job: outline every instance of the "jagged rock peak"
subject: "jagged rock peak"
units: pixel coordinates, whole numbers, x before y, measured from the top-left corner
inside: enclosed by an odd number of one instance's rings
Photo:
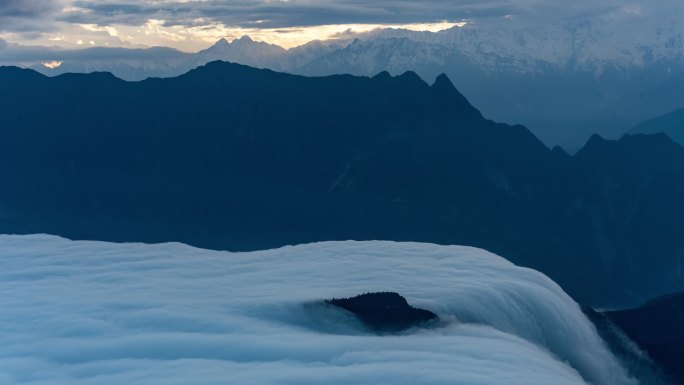
[[[372,77],[375,79],[387,79],[391,78],[391,76],[389,72],[385,70],[378,73],[378,74]]]
[[[235,42],[250,43],[255,41],[248,35],[244,35],[237,39],[233,41]]]
[[[442,74],[438,75],[435,81],[432,86],[434,88],[445,88],[454,89],[456,88],[446,74],[442,73]]]
[[[416,72],[412,71],[407,71],[402,74],[397,77],[397,78],[402,80],[403,81],[421,85],[423,85],[427,86],[427,84]]]
[[[568,157],[570,156],[564,148],[560,146],[557,145],[553,147],[551,152],[556,155],[564,157]]]
[[[229,46],[230,44],[227,40],[226,38],[220,38],[212,47],[212,48],[225,47]]]
[[[591,144],[596,144],[606,142],[609,140],[604,139],[600,134],[596,133],[594,133],[589,139],[587,142],[587,146]]]

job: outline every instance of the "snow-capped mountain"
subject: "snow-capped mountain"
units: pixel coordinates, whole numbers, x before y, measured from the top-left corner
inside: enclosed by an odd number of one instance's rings
[[[645,66],[661,61],[680,60],[684,58],[683,28],[678,25],[661,26],[652,28],[621,28],[613,23],[591,20],[575,21],[574,22],[530,25],[508,24],[504,23],[493,25],[470,24],[435,33],[416,32],[403,30],[387,29],[367,33],[364,38],[406,38],[423,43],[437,44],[468,56],[477,64],[494,71],[505,65],[515,64],[515,68],[521,72],[527,72],[544,69],[537,67],[542,63],[563,68],[601,71],[608,67],[627,69],[637,66]]]
[[[287,50],[277,45],[252,40],[249,36],[244,36],[231,42],[221,38],[219,41],[209,48],[196,53],[193,57],[196,66],[202,65],[215,60],[222,60],[244,64],[249,63],[253,66],[263,68],[269,68],[275,70],[288,70],[287,56]]]
[[[355,39],[348,46],[318,56],[299,68],[291,69],[295,72],[303,74],[320,76],[335,73],[345,73],[357,75],[372,75],[385,71],[395,74],[400,74],[409,70],[413,69],[424,75],[434,78],[442,68],[450,64],[455,53],[447,47],[438,44],[414,41],[405,37],[380,37],[372,39]],[[435,71],[428,71],[431,66]]]
[[[266,68],[278,71],[290,72],[323,55],[341,48],[348,43],[335,41],[327,42],[315,41],[287,50],[277,45],[256,41],[246,35],[229,43],[226,39],[221,39],[212,46],[193,55],[191,69],[215,60],[220,60],[249,65],[258,68]]]

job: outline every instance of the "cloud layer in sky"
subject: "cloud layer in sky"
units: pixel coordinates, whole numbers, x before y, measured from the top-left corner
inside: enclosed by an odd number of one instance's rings
[[[357,0],[141,0],[0,0],[0,38],[17,43],[30,44],[51,42],[58,45],[112,45],[168,45],[188,50],[195,50],[220,37],[238,37],[243,34],[262,35],[262,39],[283,44],[295,36],[298,44],[313,39],[324,39],[345,29],[347,25],[400,26],[412,25],[416,29],[430,29],[424,25],[442,22],[454,23],[464,20],[517,20],[527,22],[562,20],[597,17],[626,13],[639,16],[656,18],[673,15],[684,10],[683,2],[676,0],[663,0],[656,2],[641,0],[607,0],[599,2],[588,0],[565,2],[554,0],[438,0],[412,1],[383,0],[370,2]]]
[[[538,272],[516,266],[492,254],[475,248],[408,243],[376,242],[330,242],[249,253],[212,252],[177,244],[151,245],[69,241],[58,237],[38,236],[0,236],[0,380],[0,384],[204,384],[435,384],[591,384],[598,385],[633,384],[578,307],[556,284]],[[412,305],[435,311],[446,324],[432,330],[415,330],[403,335],[378,336],[366,333],[350,315],[319,303],[323,299],[383,290],[400,292]]]

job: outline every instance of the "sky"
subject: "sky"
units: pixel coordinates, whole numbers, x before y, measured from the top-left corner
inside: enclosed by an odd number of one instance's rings
[[[0,234],[0,378],[0,384],[148,385],[223,384],[256,385],[362,384],[485,385],[636,385],[577,305],[558,285],[536,270],[522,268],[484,250],[467,247],[393,242],[330,242],[286,247],[276,250],[240,253],[203,250],[176,243],[154,245],[75,241],[44,235],[13,236]],[[324,305],[323,300],[387,290],[400,292],[411,305],[437,312],[442,322],[437,327],[413,329],[398,335],[374,335],[366,331],[350,313]]]
[[[572,2],[557,0],[425,0],[417,1],[395,0],[366,1],[360,0],[0,0],[0,44],[16,44],[73,48],[94,46],[131,47],[166,46],[190,52],[206,48],[220,38],[234,39],[247,34],[256,40],[278,44],[287,48],[311,41],[328,39],[346,31],[363,32],[376,28],[390,27],[429,31],[438,31],[465,22],[516,20],[525,22],[574,19],[622,13],[653,18],[684,11],[681,0],[660,0],[656,1],[636,0],[577,0]]]

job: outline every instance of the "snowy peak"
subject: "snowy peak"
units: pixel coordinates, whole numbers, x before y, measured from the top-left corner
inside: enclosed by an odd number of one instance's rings
[[[221,49],[226,48],[230,46],[230,42],[226,41],[228,40],[224,38],[222,38],[216,42],[210,49]]]
[[[408,70],[419,70],[427,65],[442,66],[446,63],[450,53],[447,47],[413,40],[403,37],[397,37],[387,38],[382,37],[367,39],[356,39],[346,46],[315,58],[298,69],[298,73],[321,75],[332,73],[346,73],[358,75],[367,75],[376,74],[385,70],[392,74],[401,74]]]
[[[211,61],[219,60],[235,62],[259,68],[269,68],[279,70],[285,70],[288,66],[287,50],[277,45],[252,40],[249,36],[245,35],[229,43],[225,37],[217,41],[214,45],[207,49],[196,54],[195,61],[195,66],[201,65]]]
[[[209,48],[200,52],[221,51],[236,49],[246,50],[253,49],[270,49],[273,51],[286,51],[278,45],[255,41],[247,35],[243,35],[243,36],[230,42],[226,38],[222,38]]]
[[[253,42],[255,41],[248,35],[244,35],[235,41],[240,42],[246,43]]]
[[[494,71],[503,68],[514,68],[521,72],[540,72],[546,66],[551,65],[560,68],[592,70],[599,73],[606,68],[629,68],[635,66],[643,66],[656,62],[683,59],[684,42],[682,38],[683,28],[675,24],[667,26],[643,24],[638,27],[613,20],[590,20],[586,19],[560,23],[526,24],[513,22],[489,23],[473,23],[434,33],[386,29],[359,35],[359,40],[366,42],[393,39],[406,39],[416,42],[444,47],[451,52],[465,55],[482,67]]]

